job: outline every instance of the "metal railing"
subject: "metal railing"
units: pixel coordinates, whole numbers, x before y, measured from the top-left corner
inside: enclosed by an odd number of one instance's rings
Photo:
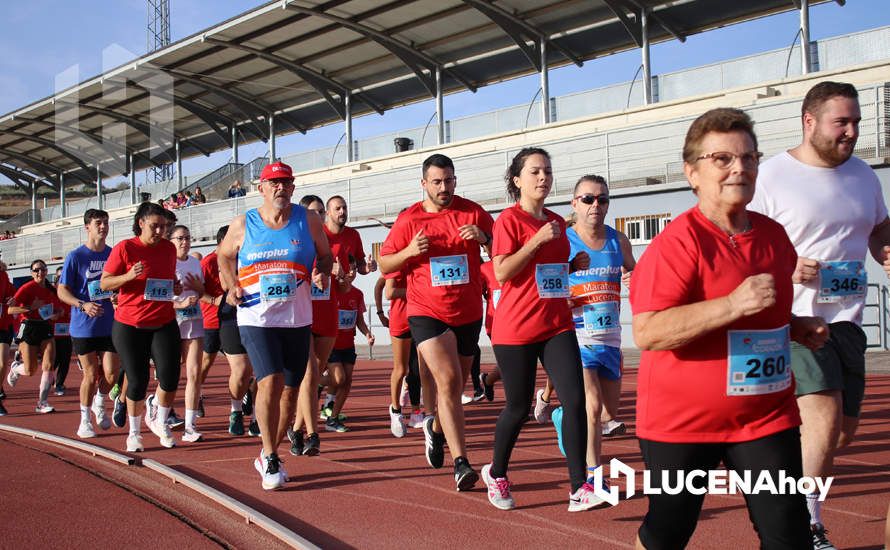
[[[0,234],[6,231],[17,232],[21,227],[34,224],[41,222],[41,211],[39,210],[28,209],[4,221],[0,222]]]

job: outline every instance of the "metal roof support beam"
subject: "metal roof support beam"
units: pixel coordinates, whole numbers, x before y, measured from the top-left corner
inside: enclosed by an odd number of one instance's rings
[[[29,189],[29,186],[25,184],[35,180],[34,177],[19,170],[15,167],[0,165],[0,173],[8,178],[13,182],[15,186],[25,190]]]
[[[631,38],[638,47],[642,47],[642,42],[641,31],[638,17],[636,21],[632,21],[627,15],[625,7],[620,0],[602,0],[606,5],[620,21],[625,28]]]
[[[637,9],[632,11],[636,13],[646,9],[648,10],[647,14],[650,21],[655,24],[661,27],[673,37],[683,43],[686,41],[686,34],[677,29],[675,25],[669,23],[659,16],[657,12],[647,8],[638,0],[630,0]]]
[[[130,200],[132,205],[138,204],[137,198],[136,185],[136,177],[134,163],[132,153],[129,156],[130,161],[129,180]]]
[[[59,185],[59,197],[61,214],[60,217],[65,218],[67,214],[66,198],[65,193],[64,174],[60,171],[57,177]]]
[[[264,113],[256,101],[241,95],[231,90],[176,70],[158,68],[160,70],[173,76],[178,79],[191,83],[225,99],[231,103],[235,108],[251,121],[254,131],[250,131],[261,141],[267,141],[268,136],[259,118],[256,113]]]
[[[59,124],[40,119],[20,117],[20,116],[15,118],[17,120],[30,123],[41,124],[53,127],[56,130],[62,130],[87,141],[99,148],[109,157],[112,162],[119,165],[125,165],[125,157],[128,151],[125,146],[110,140],[105,140],[101,137],[89,132],[70,127],[64,124]],[[136,158],[146,161],[156,166],[163,164],[153,160],[146,155],[136,154]]]
[[[98,209],[104,209],[104,197],[102,191],[102,175],[99,163],[96,167],[96,181],[97,201]]]
[[[642,11],[647,10],[647,16],[650,21],[661,27],[673,37],[681,42],[686,42],[686,34],[676,28],[676,26],[666,21],[656,13],[650,10],[637,0],[602,0],[617,18],[618,18],[636,45],[641,48],[643,47],[642,26]],[[629,18],[627,12],[632,12],[634,19]]]
[[[256,56],[293,73],[310,85],[331,106],[341,119],[345,119],[346,115],[345,106],[345,94],[349,91],[346,86],[327,77],[320,73],[274,54],[269,53],[259,49],[233,42],[208,37],[203,40],[209,43],[248,52]]]
[[[799,0],[800,6],[799,5],[800,14],[800,24],[801,66],[802,74],[805,75],[810,73],[812,69],[810,58],[810,43],[809,20],[809,0]]]
[[[274,128],[275,124],[275,118],[273,113],[270,113],[267,115],[268,123],[269,141],[268,139],[269,147],[270,163],[276,162],[276,149]]]
[[[547,46],[546,42],[541,41],[539,50],[540,52],[540,67],[541,95],[542,104],[541,105],[541,125],[546,126],[550,121],[550,107],[549,84],[549,79],[547,59]]]
[[[643,77],[644,101],[647,106],[653,102],[652,92],[651,65],[650,60],[649,25],[649,13],[645,7],[640,10],[641,35],[642,41],[641,52],[643,72]]]
[[[239,152],[238,147],[238,139],[237,135],[238,131],[236,126],[233,124],[231,127],[231,138],[232,160],[233,163],[238,164],[239,160],[238,155]]]
[[[444,145],[445,141],[444,110],[443,89],[442,82],[442,73],[441,69],[438,65],[435,70],[435,82],[436,86],[435,91],[436,110],[437,120],[437,145]],[[420,143],[418,147],[423,148],[423,143]]]
[[[87,154],[72,147],[67,147],[55,141],[16,131],[0,129],[0,134],[10,135],[20,137],[24,139],[53,149],[75,162],[79,166],[86,171],[90,170],[85,161],[94,163],[99,160]]]
[[[345,137],[347,144],[347,162],[354,162],[354,155],[353,131],[352,122],[352,94],[347,91],[344,97],[345,117],[344,121],[345,129]]]
[[[175,143],[180,137],[173,132],[166,129],[156,124],[153,124],[128,115],[125,115],[111,109],[80,103],[79,107],[94,111],[127,124],[146,136],[162,150],[168,156],[166,144],[155,136],[159,135],[164,139]],[[188,144],[207,157],[211,153],[191,140],[186,140]]]
[[[292,11],[321,18],[330,21],[364,36],[381,46],[398,58],[413,72],[432,96],[436,95],[436,84],[434,80],[434,74],[436,67],[443,66],[442,62],[380,31],[354,21],[336,16],[321,10],[294,5],[287,3],[286,8]],[[454,69],[446,69],[447,73],[466,87],[470,91],[475,92],[477,88],[469,80]]]
[[[176,173],[177,181],[177,187],[178,191],[182,191],[184,187],[184,181],[182,171],[181,139],[177,139],[175,142]]]
[[[541,30],[533,26],[527,21],[500,7],[493,4],[488,0],[462,0],[467,4],[482,13],[505,32],[516,44],[529,60],[537,72],[541,70],[540,64],[542,57],[540,53],[544,43],[548,43],[555,50],[579,67],[583,66],[583,60],[579,57],[548,38]],[[528,41],[534,42],[534,46],[529,46]]]
[[[31,194],[31,210],[36,212],[37,208],[37,196],[36,192],[39,184],[36,180],[30,184]]]
[[[227,146],[231,145],[227,128],[235,122],[225,117],[210,109],[191,101],[157,89],[153,89],[149,90],[137,82],[130,80],[128,82],[152,95],[165,100],[188,111],[195,116],[204,122]]]
[[[34,173],[50,182],[54,182],[54,175],[58,172],[58,168],[40,159],[37,159],[21,153],[4,149],[0,149],[0,155],[4,155],[20,161],[30,166],[34,169]],[[90,183],[90,180],[86,179],[82,176],[80,176],[75,173],[75,177],[86,183]]]

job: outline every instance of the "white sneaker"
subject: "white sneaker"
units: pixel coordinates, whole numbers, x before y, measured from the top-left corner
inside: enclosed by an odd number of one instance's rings
[[[493,478],[490,473],[491,465],[487,463],[481,470],[482,478],[487,488],[488,499],[493,506],[502,510],[510,510],[515,508],[515,502],[512,496],[510,488],[510,482],[505,478]]]
[[[18,365],[19,367],[22,363],[18,361],[13,361],[10,367],[7,377],[7,384],[12,388],[14,388],[20,376],[15,370]]]
[[[171,430],[168,424],[157,421],[156,411],[156,407],[147,407],[145,423],[149,428],[159,439],[161,445],[166,448],[171,448],[175,447],[175,439],[173,438]],[[155,417],[149,416],[148,411],[151,408],[155,408]]]
[[[155,395],[151,394],[146,398],[145,403],[145,421],[146,425],[152,424],[153,420],[157,415],[157,407],[155,403]]]
[[[126,441],[126,448],[127,452],[140,452],[144,451],[143,441],[141,435],[129,435]]]
[[[570,494],[568,509],[569,512],[575,512],[589,510],[606,502],[605,500],[597,496],[594,491],[594,487],[588,483],[584,483],[574,494]]]
[[[408,407],[411,405],[410,400],[410,395],[408,389],[407,383],[403,381],[400,394],[400,405],[403,407]]]
[[[82,420],[77,431],[77,436],[82,439],[94,438],[96,435],[91,423],[89,420]]]
[[[466,394],[462,394],[461,397],[461,404],[466,405],[473,402],[473,397]]]
[[[401,438],[406,435],[406,427],[404,418],[400,412],[394,412],[390,406],[389,411],[391,423],[390,428],[394,437]]]
[[[182,436],[182,440],[186,442],[197,442],[202,440],[202,434],[195,429],[186,427]]]
[[[44,401],[38,403],[35,410],[38,413],[45,414],[54,412],[55,410],[48,402]]]
[[[262,477],[262,487],[266,490],[274,490],[282,488],[287,477],[281,473],[280,461],[277,455],[274,453],[267,457],[261,456],[255,459],[254,464],[255,468]]]
[[[111,426],[111,419],[106,416],[103,400],[98,398],[98,396],[94,396],[91,409],[95,416],[97,425],[103,430],[108,430]]]
[[[607,437],[611,437],[619,435],[624,435],[626,432],[626,426],[623,422],[612,420],[602,424],[602,436]]]
[[[423,424],[424,416],[423,411],[419,409],[412,411],[408,423],[411,428],[421,428]]]
[[[549,422],[551,418],[552,408],[549,402],[543,400],[543,395],[544,389],[540,389],[536,392],[534,412],[534,417],[537,422],[543,424]]]

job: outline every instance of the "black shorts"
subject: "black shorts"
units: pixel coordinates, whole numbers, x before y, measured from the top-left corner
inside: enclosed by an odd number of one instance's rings
[[[408,321],[412,338],[418,346],[426,340],[439,336],[449,330],[453,331],[456,337],[458,354],[465,357],[471,357],[475,355],[478,349],[478,340],[482,325],[482,319],[466,324],[458,326],[451,326],[435,318],[424,316],[409,316]]]
[[[47,340],[53,338],[52,328],[49,322],[42,320],[25,320],[21,325],[16,340],[27,344],[36,346]]]
[[[347,364],[355,364],[357,359],[356,351],[354,347],[350,347],[352,348],[336,349],[332,350],[328,360],[328,364],[336,363]]]
[[[223,353],[227,355],[243,355],[247,354],[247,350],[243,345],[238,325],[234,323],[221,323],[219,331],[219,336]]]
[[[88,337],[84,338],[72,337],[73,348],[76,355],[86,355],[93,352],[98,353],[108,352],[117,353],[112,341],[111,336],[103,337]]]
[[[7,328],[9,329],[0,329],[0,344],[10,345],[12,342],[14,334],[12,327]]]
[[[219,352],[221,348],[220,332],[219,329],[210,329],[205,327],[204,331],[203,346],[203,352],[206,354],[215,354]]]

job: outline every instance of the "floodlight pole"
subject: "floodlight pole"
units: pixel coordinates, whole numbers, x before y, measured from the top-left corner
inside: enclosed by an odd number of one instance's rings
[[[345,137],[347,144],[347,162],[353,162],[354,160],[353,135],[352,120],[352,113],[351,92],[346,91],[344,95],[344,111]]]
[[[653,100],[652,93],[651,65],[650,60],[650,49],[648,21],[648,10],[644,7],[640,9],[641,19],[641,48],[643,72],[644,100],[646,105],[651,104]]]
[[[445,131],[444,110],[442,84],[442,80],[441,67],[437,65],[435,71],[436,101],[437,131],[437,144],[442,146],[445,142]],[[421,143],[419,147],[423,147],[423,143]]]
[[[31,210],[36,212],[37,208],[37,194],[36,196],[37,185],[38,185],[36,180],[31,182]]]
[[[542,38],[539,39],[540,47],[540,73],[542,110],[541,108],[542,126],[547,125],[550,121],[550,107],[549,84],[549,79],[547,57],[546,41]]]
[[[801,35],[800,39],[801,47],[801,66],[802,74],[808,74],[811,72],[810,53],[809,15],[809,0],[800,0],[800,23]]]

